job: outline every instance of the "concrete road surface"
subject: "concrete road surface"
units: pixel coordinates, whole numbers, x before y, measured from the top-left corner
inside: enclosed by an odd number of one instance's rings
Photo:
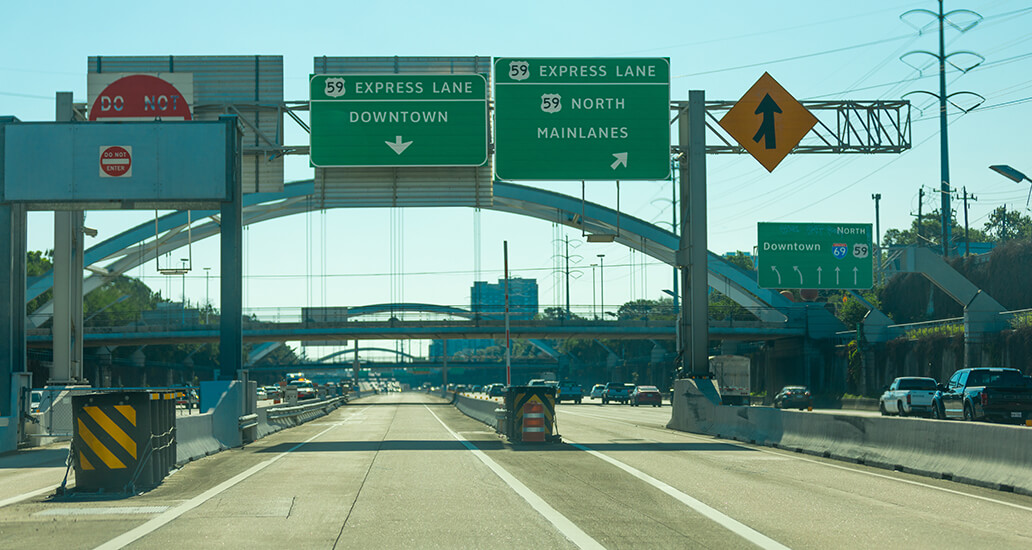
[[[560,404],[557,417],[564,444],[512,446],[438,398],[418,393],[390,393],[357,400],[321,419],[187,465],[154,490],[129,499],[54,501],[42,494],[0,507],[0,546],[7,548],[171,548],[175,547],[326,548],[838,548],[1032,548],[1032,498],[895,473],[667,430],[670,408]]]

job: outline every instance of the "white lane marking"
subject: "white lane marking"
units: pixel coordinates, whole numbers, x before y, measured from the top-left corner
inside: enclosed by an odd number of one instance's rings
[[[343,423],[337,423],[274,457],[256,465],[174,508],[111,540],[97,547],[96,550],[115,550],[120,549],[151,533],[190,511],[249,477],[257,473],[308,443],[320,437],[332,429],[339,427]],[[364,412],[368,407],[358,412]]]
[[[0,500],[0,508],[26,500],[55,490],[61,485],[53,485],[40,489],[2,500]]]
[[[61,508],[46,510],[32,514],[34,516],[73,516],[96,515],[125,515],[148,514],[155,514],[163,512],[169,509],[169,506],[136,506],[134,507],[95,507],[73,508]]]
[[[734,440],[719,439],[714,436],[707,437],[663,427],[662,431],[684,437],[701,441],[710,441],[717,439],[725,444],[739,447],[784,458],[787,458],[878,478],[926,488],[958,496],[966,497],[1026,511],[1032,512],[1032,507],[1022,505],[933,485],[917,481],[904,479],[888,475],[841,465],[807,458],[791,452],[770,450],[758,445],[747,445]],[[608,417],[563,411],[565,414],[606,420],[635,427],[643,427],[647,429],[657,429]]]
[[[426,407],[427,411],[458,441],[469,450],[483,463],[497,475],[542,516],[551,523],[568,539],[580,548],[587,549],[605,549],[602,545],[578,527],[566,517],[551,506],[519,480],[460,435],[448,427],[430,408]]]
[[[768,537],[696,499],[651,476],[624,463],[592,449],[564,438],[565,442],[602,460],[609,463],[658,489],[686,505],[705,517],[715,522],[739,536],[762,548],[769,549],[788,550],[788,547]]]

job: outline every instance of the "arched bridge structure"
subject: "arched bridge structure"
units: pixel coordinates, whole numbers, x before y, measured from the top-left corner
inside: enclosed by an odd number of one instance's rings
[[[655,225],[604,206],[567,195],[507,182],[495,181],[493,205],[482,208],[532,217],[576,228],[585,232],[615,235],[615,241],[673,266],[679,240],[676,235]],[[179,211],[162,216],[158,220],[141,224],[94,246],[84,252],[84,265],[91,274],[83,281],[83,292],[87,293],[150,259],[219,233],[219,211]],[[829,337],[845,327],[823,307],[811,307],[788,300],[775,291],[758,287],[754,274],[740,269],[710,251],[708,265],[708,284],[747,309],[765,323],[784,323],[786,327],[801,328],[812,337]],[[314,181],[309,180],[285,185],[282,192],[244,195],[244,225],[316,210],[349,207],[344,201],[314,198]],[[52,287],[53,276],[52,271],[30,282],[25,298],[30,301]],[[29,315],[32,326],[39,327],[52,315],[53,305],[49,302]]]

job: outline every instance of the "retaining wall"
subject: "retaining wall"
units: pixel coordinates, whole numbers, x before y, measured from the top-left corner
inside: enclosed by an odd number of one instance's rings
[[[700,391],[691,380],[678,380],[675,384],[673,412],[668,428],[699,433],[928,476],[1032,495],[1032,427],[954,421],[936,421],[912,418],[870,417],[790,411],[759,407],[717,406]]]

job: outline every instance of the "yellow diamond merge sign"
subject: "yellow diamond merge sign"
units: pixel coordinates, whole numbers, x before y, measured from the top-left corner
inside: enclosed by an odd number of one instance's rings
[[[735,140],[769,171],[773,170],[813,127],[817,122],[816,118],[766,72],[725,115],[719,123]]]

